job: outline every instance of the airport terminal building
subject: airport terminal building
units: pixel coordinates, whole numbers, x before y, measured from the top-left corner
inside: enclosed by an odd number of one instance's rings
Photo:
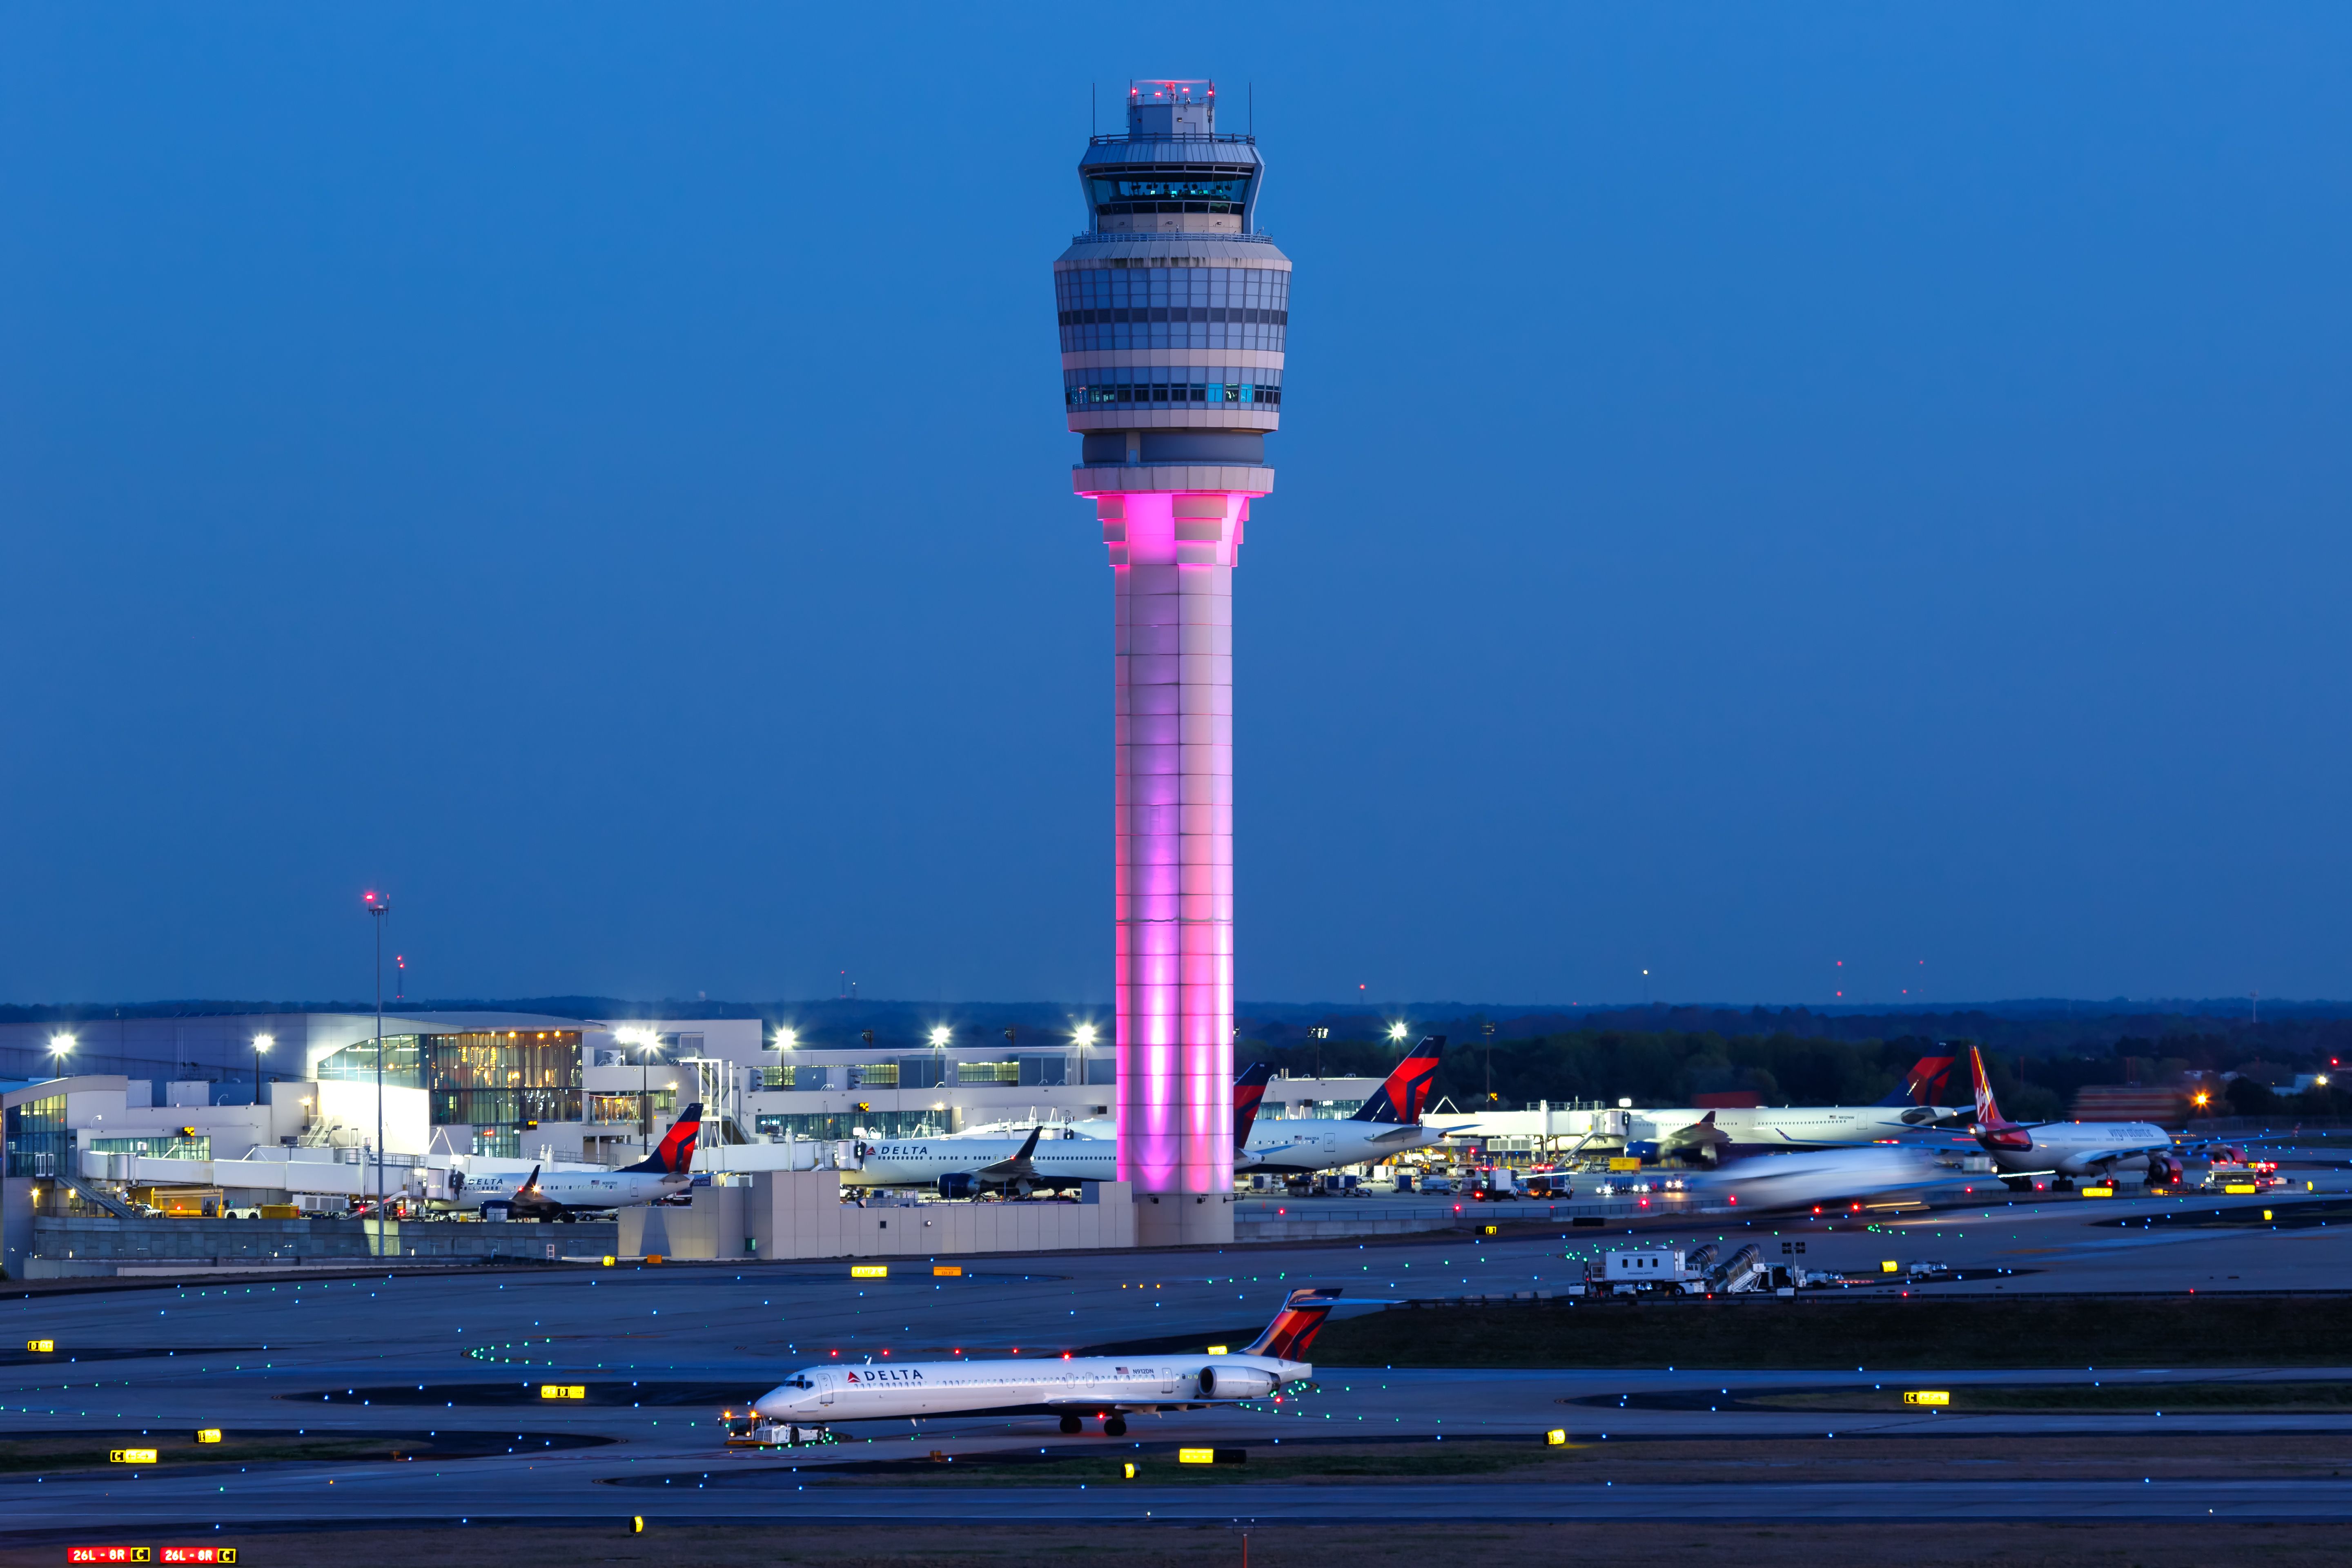
[[[518,1013],[425,1011],[386,1015],[382,1021],[382,1107],[378,1103],[377,1019],[372,1013],[278,1013],[0,1024],[0,1079],[6,1082],[9,1174],[28,1176],[73,1168],[56,1157],[95,1149],[187,1158],[244,1158],[252,1148],[306,1145],[373,1149],[381,1109],[384,1152],[394,1160],[459,1155],[617,1165],[637,1159],[689,1102],[705,1103],[708,1142],[824,1142],[949,1134],[997,1124],[1091,1121],[1110,1116],[1116,1064],[1108,1048],[1073,1037],[1048,1047],[1014,1047],[992,1035],[925,1044],[807,1045],[755,1019],[593,1019]],[[1376,1088],[1375,1079],[1280,1079],[1259,1113],[1267,1119],[1350,1115]],[[121,1097],[109,1109],[56,1086],[104,1081]]]

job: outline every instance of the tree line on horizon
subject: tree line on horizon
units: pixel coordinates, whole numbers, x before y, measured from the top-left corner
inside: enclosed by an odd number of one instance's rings
[[[1896,1089],[1923,1056],[1964,1055],[1972,1039],[1906,1035],[1853,1040],[1801,1036],[1788,1030],[1731,1036],[1710,1030],[1580,1029],[1489,1041],[1473,1028],[1453,1037],[1440,1063],[1433,1097],[1466,1112],[1492,1103],[1514,1110],[1541,1102],[1690,1106],[1706,1094],[1753,1094],[1761,1104],[1869,1104]],[[2091,1085],[2173,1085],[2192,1075],[2219,1075],[2251,1068],[2278,1074],[2327,1069],[2328,1055],[2278,1051],[2274,1041],[2259,1058],[2234,1034],[2120,1037],[2104,1047],[2053,1056],[1986,1048],[1987,1071],[2004,1113],[2021,1121],[2063,1119],[2081,1089]],[[1310,1037],[1278,1040],[1245,1037],[1235,1045],[1235,1065],[1264,1061],[1296,1077],[1382,1077],[1392,1068],[1409,1044],[1381,1037]],[[2246,1076],[2224,1085],[2214,1113],[2255,1116],[2293,1110],[2315,1115],[2352,1114],[2352,1093],[2326,1088],[2287,1097]],[[1964,1059],[1946,1085],[1942,1103],[1961,1107],[1972,1100]]]

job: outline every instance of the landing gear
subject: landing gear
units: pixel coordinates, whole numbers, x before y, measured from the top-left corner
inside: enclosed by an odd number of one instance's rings
[[[1122,1415],[1113,1415],[1105,1418],[1103,1429],[1106,1436],[1116,1437],[1123,1436],[1127,1431],[1127,1424]]]
[[[1083,1430],[1083,1421],[1080,1416],[1074,1415],[1064,1415],[1059,1419],[1059,1430],[1064,1435],[1076,1435]]]

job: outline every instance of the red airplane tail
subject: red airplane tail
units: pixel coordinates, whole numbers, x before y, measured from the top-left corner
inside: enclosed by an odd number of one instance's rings
[[[698,1137],[702,1106],[697,1101],[686,1107],[654,1152],[645,1160],[622,1169],[632,1173],[679,1174],[689,1172]]]
[[[1239,1353],[1292,1361],[1304,1361],[1322,1324],[1340,1298],[1339,1289],[1293,1289],[1265,1330]]]
[[[1418,1123],[1428,1102],[1446,1037],[1424,1037],[1407,1053],[1372,1098],[1367,1100],[1351,1120],[1385,1123]]]
[[[1270,1063],[1255,1063],[1244,1068],[1237,1077],[1234,1086],[1234,1143],[1237,1151],[1245,1147],[1266,1088],[1275,1069]]]
[[[1932,1107],[1939,1104],[1956,1060],[1951,1055],[1921,1058],[1909,1070],[1903,1084],[1876,1103],[1888,1107]]]

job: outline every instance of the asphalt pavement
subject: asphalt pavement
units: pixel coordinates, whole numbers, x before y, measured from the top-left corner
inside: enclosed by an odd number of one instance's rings
[[[557,1268],[384,1278],[231,1280],[0,1300],[0,1346],[54,1339],[56,1352],[0,1355],[0,1439],[219,1427],[241,1434],[473,1433],[481,1458],[125,1467],[0,1479],[10,1529],[58,1529],[101,1519],[174,1525],[440,1518],[489,1521],[690,1513],[698,1519],[887,1516],[909,1520],[1265,1519],[1563,1518],[2339,1518],[2352,1515],[2352,1480],[2233,1479],[2186,1488],[2106,1479],[1898,1487],[1840,1481],[1608,1485],[1503,1478],[1226,1487],[845,1485],[828,1468],[886,1455],[1090,1452],[1204,1441],[1272,1452],[1282,1442],[1390,1438],[1528,1441],[1563,1426],[1581,1441],[2079,1433],[2146,1438],[2146,1415],[1843,1413],[1738,1407],[1740,1390],[1872,1386],[1871,1373],[1733,1374],[1684,1367],[1608,1372],[1318,1367],[1318,1387],[1277,1405],[1137,1418],[1127,1439],[1063,1437],[1050,1417],[883,1424],[838,1447],[778,1457],[726,1450],[718,1408],[750,1400],[797,1365],[968,1354],[1038,1356],[1155,1340],[1191,1345],[1255,1331],[1295,1286],[1339,1287],[1355,1311],[1404,1300],[1566,1289],[1597,1247],[1629,1245],[1625,1234],[1555,1230],[1485,1238],[1459,1235],[1172,1252],[960,1259],[961,1278],[895,1263],[888,1279],[853,1279],[846,1262]],[[2298,1223],[2289,1211],[2322,1194],[2271,1196],[2279,1228],[2244,1219],[2245,1198],[2000,1201],[1872,1224],[1845,1215],[1653,1228],[1640,1243],[1758,1244],[1769,1258],[1865,1274],[1886,1261],[1939,1260],[1960,1278],[1916,1289],[1930,1292],[2337,1289],[2352,1278],[2352,1225]],[[2340,1446],[2352,1415],[2284,1413],[2167,1416],[2167,1434],[2284,1434]],[[2081,1377],[2083,1368],[2045,1366],[2025,1372],[1904,1373],[1914,1385]],[[593,1384],[606,1402],[573,1405],[533,1398],[541,1382]],[[2174,1374],[2352,1378],[2352,1370]],[[1650,1407],[1604,1408],[1611,1395],[1676,1394]]]

